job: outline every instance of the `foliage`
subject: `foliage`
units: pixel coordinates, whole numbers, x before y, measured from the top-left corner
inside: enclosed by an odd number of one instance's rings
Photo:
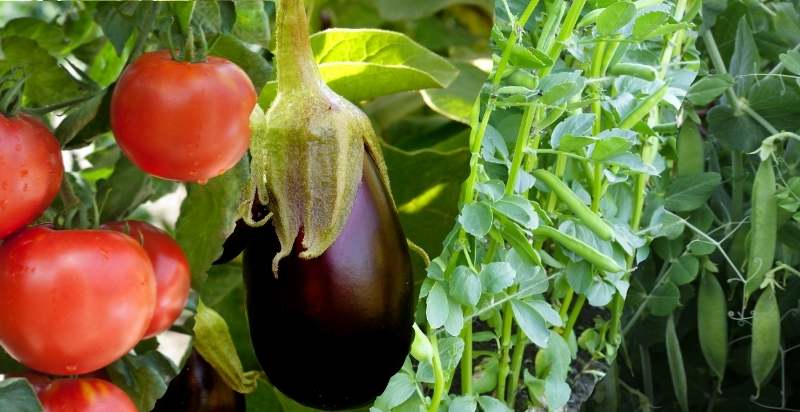
[[[265,109],[275,80],[273,30],[276,4],[262,1],[218,2],[80,2],[0,5],[0,74],[27,75],[21,103],[24,111],[41,116],[55,131],[70,166],[66,189],[40,220],[87,227],[102,221],[136,218],[152,220],[170,229],[185,251],[192,269],[193,297],[187,307],[186,320],[173,327],[173,331],[194,338],[193,346],[214,365],[228,384],[247,395],[247,410],[306,410],[272,390],[254,356],[245,315],[240,262],[212,267],[236,221],[249,168],[246,159],[230,171],[202,185],[167,182],[142,173],[121,154],[110,130],[109,105],[115,82],[126,66],[144,52],[174,46],[186,48],[194,34],[194,46],[202,53],[202,36],[209,54],[225,57],[240,66],[258,89]],[[347,1],[314,1],[311,11],[315,55],[332,87],[343,91],[372,115],[386,148],[386,156],[407,236],[434,251],[448,229],[442,222],[455,220],[457,185],[464,176],[452,170],[465,170],[466,116],[486,74],[476,65],[487,57],[492,8],[487,1],[428,2],[408,17],[395,2]],[[133,353],[106,368],[109,377],[128,394],[142,411],[150,409],[179,370],[187,355],[166,357],[168,337],[142,342]],[[3,380],[0,401],[4,410],[40,410],[25,380]],[[178,202],[186,193],[177,220],[154,213],[154,202]],[[24,370],[0,350],[0,374]],[[419,89],[440,88],[433,104]],[[422,169],[426,179],[418,179]]]
[[[603,384],[588,407],[606,410],[651,410],[654,406],[669,410],[706,410],[743,411],[794,410],[800,406],[796,391],[798,334],[792,325],[797,323],[798,275],[797,154],[798,109],[797,56],[800,27],[796,2],[706,2],[700,15],[701,77],[690,88],[678,139],[663,149],[668,171],[655,181],[654,203],[664,203],[663,226],[649,228],[660,235],[653,245],[654,256],[632,274],[631,294],[623,316],[625,347],[610,378]],[[669,343],[671,333],[676,333],[680,346]]]

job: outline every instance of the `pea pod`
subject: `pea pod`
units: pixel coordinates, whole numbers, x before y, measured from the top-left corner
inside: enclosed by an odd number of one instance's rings
[[[667,321],[665,335],[665,342],[667,353],[669,367],[675,394],[682,412],[689,412],[688,406],[687,385],[685,369],[682,353],[676,331],[674,322],[673,315],[670,315]]]
[[[628,75],[650,81],[656,80],[657,71],[651,66],[635,63],[618,63],[611,66],[609,70],[610,73],[616,75]]]
[[[601,238],[605,240],[611,240],[614,233],[612,228],[587,206],[581,200],[569,187],[554,174],[544,169],[538,169],[532,173],[536,178],[544,183],[567,206],[584,225],[588,227]]]
[[[677,142],[677,159],[676,166],[678,176],[683,176],[701,173],[704,171],[704,148],[703,141],[696,123],[687,120],[681,127]]]
[[[754,180],[752,192],[751,230],[748,254],[747,273],[747,280],[744,293],[746,299],[761,286],[766,272],[772,268],[775,253],[777,236],[777,218],[776,181],[772,164],[772,160],[769,158],[760,164]]]
[[[702,352],[712,371],[721,382],[724,376],[728,352],[727,304],[723,290],[715,276],[704,272],[702,276],[698,294],[697,318],[699,339]]]
[[[603,254],[588,244],[572,236],[563,233],[552,227],[546,226],[542,226],[533,230],[533,235],[551,239],[558,243],[563,247],[577,254],[582,257],[588,262],[600,269],[607,272],[619,272],[624,270],[615,260],[608,256]]]
[[[771,374],[780,350],[780,314],[774,289],[770,287],[761,294],[756,304],[753,316],[751,354],[751,370],[754,383],[757,389],[757,397],[760,390]]]

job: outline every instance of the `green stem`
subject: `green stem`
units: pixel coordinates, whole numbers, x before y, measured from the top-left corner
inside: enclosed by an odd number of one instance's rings
[[[522,122],[520,126],[516,140],[514,152],[507,182],[505,188],[505,194],[509,195],[513,193],[517,182],[520,168],[525,155],[525,150],[527,146],[537,111],[537,107],[532,103],[525,106]]]
[[[725,64],[722,58],[712,32],[711,30],[706,30],[703,34],[703,40],[712,63],[718,74],[727,74],[728,72]],[[728,87],[724,92],[729,103],[734,110],[734,113],[738,113],[740,109],[738,99],[732,87]]]
[[[517,331],[512,358],[511,369],[511,374],[509,380],[506,401],[507,404],[513,411],[516,398],[525,350],[528,342],[527,337],[521,330]]]
[[[507,39],[492,82],[493,90],[497,89],[501,81],[508,64],[511,55],[512,47],[517,41],[519,35],[534,11],[537,5],[539,0],[531,0],[528,4],[526,8],[517,20],[513,28],[511,33]]]
[[[578,298],[575,302],[575,304],[572,309],[566,326],[561,335],[566,339],[570,336],[574,327],[578,317],[585,303],[586,299],[585,295],[578,295]]]
[[[309,39],[308,21],[303,0],[277,0],[276,28],[277,32],[276,48],[278,93],[302,92],[312,92],[318,89],[322,82],[318,67],[314,59]]]
[[[566,16],[555,41],[547,52],[548,56],[551,60],[555,61],[563,49],[564,45],[572,35],[581,13],[587,0],[573,0],[566,14]],[[554,66],[554,64],[541,70],[540,74],[543,77],[549,74]]]
[[[445,379],[440,357],[437,338],[435,332],[429,331],[428,336],[433,349],[433,356],[432,363],[434,375],[434,391],[431,400],[431,402],[427,410],[429,412],[438,412],[439,407],[444,393],[445,385]]]
[[[472,394],[473,362],[473,326],[471,320],[464,323],[461,335],[464,341],[464,349],[461,360],[461,386],[463,395],[468,396]],[[471,315],[471,310],[468,309],[464,317],[468,319]]]
[[[599,82],[594,82],[591,84],[593,93],[592,98],[592,110],[595,116],[595,120],[593,126],[593,134],[595,135],[599,134],[602,129],[602,107],[600,98],[601,94],[601,86]],[[606,41],[601,40],[596,44],[591,66],[591,76],[594,80],[602,77],[603,60],[607,45]]]
[[[505,399],[506,384],[509,373],[509,365],[511,360],[510,355],[513,321],[513,311],[511,301],[505,303],[502,316],[503,322],[503,326],[501,340],[501,354],[500,363],[498,371],[497,390],[497,399]]]
[[[743,156],[741,152],[737,150],[733,150],[731,153],[732,181],[731,179],[732,191],[732,201],[731,216],[733,221],[740,221],[743,215],[744,190],[743,179],[744,178],[743,171]]]

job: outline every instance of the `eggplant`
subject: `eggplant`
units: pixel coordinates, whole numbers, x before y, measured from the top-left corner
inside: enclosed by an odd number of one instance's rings
[[[152,412],[244,412],[246,408],[244,396],[234,391],[228,387],[216,371],[197,352],[192,351],[183,369],[176,378],[172,380],[165,395],[157,402]]]
[[[251,237],[243,257],[249,321],[252,340],[257,357],[272,384],[284,394],[305,405],[327,410],[338,410],[366,405],[382,393],[391,377],[401,368],[412,344],[414,303],[412,297],[412,270],[405,237],[390,195],[371,156],[365,152],[362,176],[352,208],[341,233],[327,250],[316,258],[304,259],[299,256],[302,251],[302,232],[297,238],[291,253],[280,261],[277,274],[273,273],[272,259],[282,248],[272,224],[263,226]]]

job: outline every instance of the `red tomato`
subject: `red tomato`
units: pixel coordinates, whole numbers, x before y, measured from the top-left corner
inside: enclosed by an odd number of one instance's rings
[[[155,278],[150,260],[142,247],[130,237],[120,233],[104,230],[55,230],[40,226],[22,231],[6,240],[0,250],[0,343],[10,355],[29,368],[54,375],[69,375],[87,373],[106,366],[130,351],[144,335],[154,311],[156,295]]]
[[[64,171],[59,144],[47,128],[37,120],[26,115],[22,115],[8,118],[0,114],[0,240],[8,235],[31,222],[47,208],[58,193]]]
[[[104,227],[113,230],[126,233],[142,244],[152,263],[154,270],[157,288],[156,308],[144,337],[151,337],[168,329],[180,315],[188,299],[191,276],[189,264],[180,246],[169,234],[145,222],[136,221],[106,223]]]
[[[45,412],[138,412],[136,407],[126,393],[118,387],[107,381],[99,379],[64,379],[54,381],[38,395]]]
[[[111,123],[116,140],[126,155],[141,169],[153,175],[166,179],[203,182],[221,174],[236,164],[249,148],[249,116],[256,102],[256,93],[248,77],[238,66],[223,58],[209,56],[207,62],[193,63],[173,60],[167,51],[157,51],[144,54],[126,68],[116,85],[111,104]]]

